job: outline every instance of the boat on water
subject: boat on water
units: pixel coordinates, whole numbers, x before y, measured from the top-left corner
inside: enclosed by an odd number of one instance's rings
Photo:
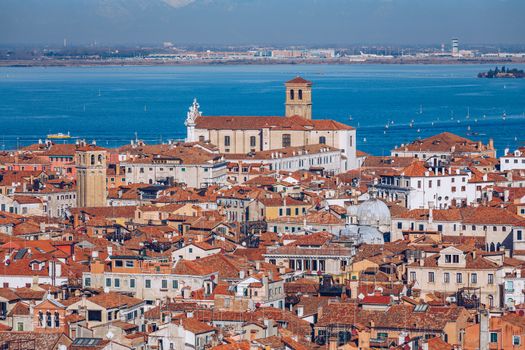
[[[49,139],[67,139],[71,138],[71,136],[69,132],[66,134],[62,133],[48,134],[47,137]]]

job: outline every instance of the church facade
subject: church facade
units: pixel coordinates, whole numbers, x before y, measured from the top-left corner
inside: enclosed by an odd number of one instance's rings
[[[286,91],[285,116],[202,116],[196,99],[188,112],[185,124],[187,128],[187,142],[208,141],[217,146],[222,154],[245,154],[262,151],[275,150],[292,147],[300,147],[308,145],[324,144],[341,150],[341,171],[346,171],[357,167],[356,154],[356,132],[355,128],[333,120],[320,120],[312,119],[312,83],[300,77],[297,77],[285,83]]]

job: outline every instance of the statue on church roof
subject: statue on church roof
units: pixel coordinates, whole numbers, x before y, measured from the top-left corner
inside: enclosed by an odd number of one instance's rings
[[[192,142],[196,141],[195,130],[196,123],[196,119],[202,115],[201,111],[199,109],[200,107],[198,103],[196,98],[194,98],[193,102],[189,109],[187,113],[187,117],[185,121],[185,125],[187,128],[187,136],[185,140],[187,142]]]
[[[196,118],[202,115],[201,111],[199,110],[200,106],[195,97],[193,101],[193,102],[189,109],[187,113],[187,117],[185,123],[186,127],[190,124],[195,124],[195,122]]]

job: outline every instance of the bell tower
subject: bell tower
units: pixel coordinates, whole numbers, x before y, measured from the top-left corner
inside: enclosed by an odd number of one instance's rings
[[[299,76],[285,83],[286,91],[285,116],[289,117],[297,115],[305,119],[312,120],[312,97],[311,93],[312,89],[312,82],[306,80]]]
[[[106,206],[107,195],[106,184],[106,150],[93,144],[82,144],[77,148],[75,157],[77,180],[77,207],[97,207]]]

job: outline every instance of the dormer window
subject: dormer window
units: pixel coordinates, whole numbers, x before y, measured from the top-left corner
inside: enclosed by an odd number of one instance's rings
[[[459,255],[455,254],[446,254],[445,257],[445,263],[459,263]]]

